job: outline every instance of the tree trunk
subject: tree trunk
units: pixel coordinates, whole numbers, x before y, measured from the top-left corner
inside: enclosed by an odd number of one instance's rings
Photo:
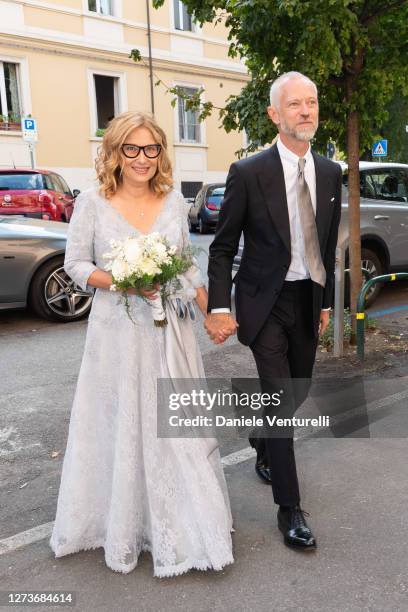
[[[350,280],[350,305],[352,328],[351,343],[355,345],[356,333],[356,312],[357,300],[362,284],[361,259],[360,215],[360,188],[359,165],[359,116],[357,111],[351,111],[347,117],[347,148],[348,170],[348,209],[349,231],[349,258]]]

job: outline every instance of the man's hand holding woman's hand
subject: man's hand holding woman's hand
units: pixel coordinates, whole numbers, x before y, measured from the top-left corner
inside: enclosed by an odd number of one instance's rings
[[[206,330],[208,334],[214,342],[216,344],[221,344],[231,335],[235,334],[238,324],[234,318],[230,313],[209,313],[206,318],[204,324]]]

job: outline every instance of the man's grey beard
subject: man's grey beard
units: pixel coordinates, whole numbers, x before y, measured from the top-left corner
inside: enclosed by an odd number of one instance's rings
[[[317,127],[306,130],[299,130],[295,128],[289,128],[283,119],[280,124],[281,130],[286,134],[294,137],[298,140],[304,142],[310,142],[314,137],[317,130]]]

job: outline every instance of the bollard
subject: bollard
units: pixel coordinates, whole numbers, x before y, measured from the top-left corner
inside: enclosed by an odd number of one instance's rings
[[[394,274],[390,274],[374,277],[365,282],[359,294],[357,302],[356,318],[357,322],[357,355],[362,362],[364,359],[365,331],[365,297],[367,292],[371,286],[378,282],[388,282],[398,280],[408,280],[408,273],[396,273]]]
[[[344,284],[345,274],[345,250],[344,246],[337,246],[336,250],[335,283],[334,316],[334,341],[333,352],[334,356],[338,357],[343,355],[344,347]]]

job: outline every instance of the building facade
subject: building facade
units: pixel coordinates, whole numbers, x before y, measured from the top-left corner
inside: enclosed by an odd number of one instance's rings
[[[222,108],[229,95],[238,93],[248,79],[246,68],[240,60],[228,58],[228,33],[222,23],[206,24],[201,28],[194,23],[181,0],[167,0],[161,9],[153,10],[151,0],[0,0],[0,167],[31,166],[28,144],[23,140],[20,123],[23,116],[31,116],[37,120],[38,138],[34,152],[35,167],[52,169],[62,174],[72,188],[84,189],[94,181],[94,161],[101,138],[101,132],[110,118],[126,110],[155,111],[156,118],[167,134],[176,183],[186,196],[193,195],[201,183],[223,181],[237,150],[244,145],[244,134],[226,134],[220,126],[220,120],[216,111],[202,123],[198,123],[196,114],[185,109],[183,101],[180,97],[174,108],[171,104],[172,96],[158,80],[170,87],[178,85],[190,91],[204,88],[203,98]],[[139,49],[143,62],[134,62],[129,56],[132,49]]]

